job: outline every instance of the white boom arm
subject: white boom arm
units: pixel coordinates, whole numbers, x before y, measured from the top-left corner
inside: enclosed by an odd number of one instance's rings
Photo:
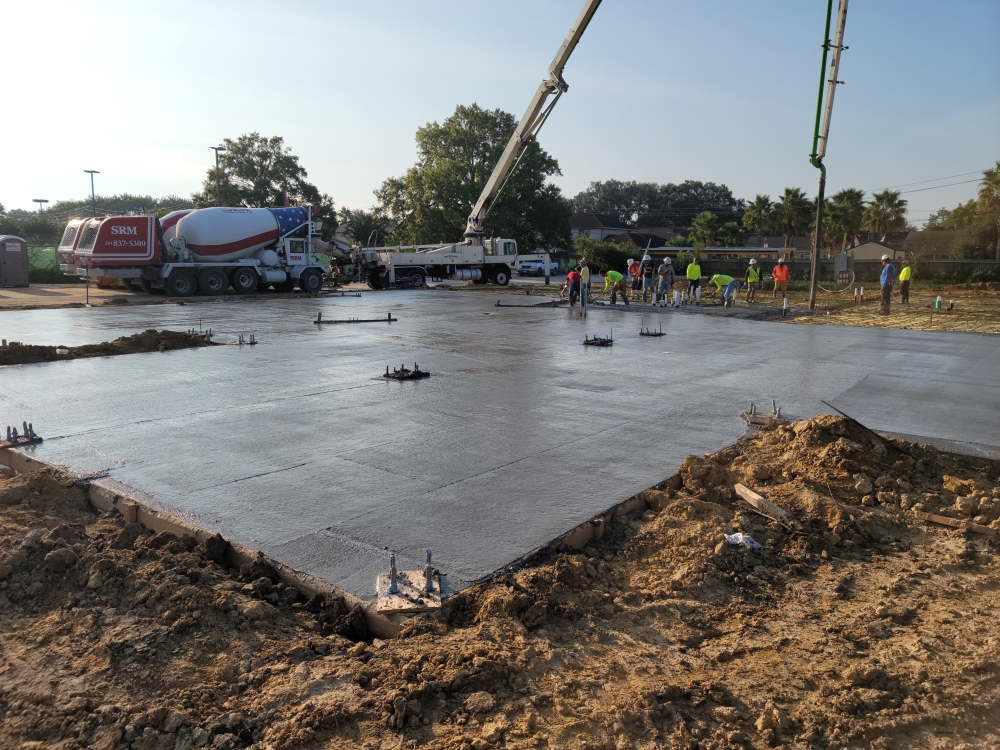
[[[585,0],[583,7],[549,67],[548,76],[540,85],[481,193],[469,217],[465,237],[474,244],[481,244],[484,233],[482,223],[485,215],[523,151],[533,139],[560,96],[569,89],[562,75],[563,69],[602,0]],[[553,94],[556,98],[546,107],[546,102]]]

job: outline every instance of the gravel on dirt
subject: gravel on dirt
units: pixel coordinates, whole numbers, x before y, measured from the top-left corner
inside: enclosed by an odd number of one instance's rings
[[[5,346],[0,348],[0,366],[25,364],[95,357],[154,352],[219,345],[218,342],[210,341],[205,335],[163,330],[150,329],[143,332],[118,338],[113,341],[72,347],[23,344],[19,342],[10,342]]]

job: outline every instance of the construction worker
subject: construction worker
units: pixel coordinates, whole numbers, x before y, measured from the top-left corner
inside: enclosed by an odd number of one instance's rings
[[[660,307],[664,307],[670,294],[671,288],[675,281],[675,274],[671,258],[666,256],[657,270],[658,279],[657,298],[655,301]]]
[[[746,273],[745,280],[747,284],[746,302],[750,303],[755,301],[760,287],[760,272],[756,259],[751,259]]]
[[[606,293],[609,289],[611,292],[611,299],[610,304],[615,306],[617,293],[620,293],[623,301],[626,306],[630,305],[627,290],[627,283],[625,277],[621,273],[611,270],[604,273],[605,279],[605,286],[602,293]]]
[[[579,269],[581,276],[581,281],[582,287],[586,289],[589,293],[591,282],[591,274],[587,259],[583,258],[580,262]]]
[[[723,305],[727,307],[732,306],[735,296],[738,291],[741,282],[727,275],[719,274],[715,274],[709,279],[709,283],[716,285],[716,293],[722,292]]]
[[[568,286],[569,303],[572,308],[575,305],[576,301],[580,294],[581,275],[579,271],[574,269],[567,273],[566,279]]]
[[[908,303],[909,299],[909,290],[912,271],[909,261],[903,261],[899,275],[901,303]]]
[[[654,279],[655,273],[655,265],[650,255],[646,253],[640,265],[640,272],[642,288],[642,302],[647,302],[647,292],[652,303],[655,295],[655,283]]]
[[[881,295],[879,312],[883,315],[888,315],[890,311],[890,304],[893,285],[896,277],[895,267],[892,265],[890,255],[883,254],[881,260],[883,268],[880,277],[880,281]]]
[[[628,281],[632,290],[634,291],[639,289],[640,279],[639,273],[640,269],[640,263],[633,259],[628,259]]]
[[[693,297],[695,300],[695,304],[700,304],[701,288],[701,280],[702,272],[697,257],[688,264],[686,272],[686,277],[688,280],[688,285],[689,299]]]
[[[771,274],[774,281],[774,288],[772,298],[776,298],[776,294],[779,288],[782,290],[784,300],[787,296],[788,284],[790,277],[790,269],[785,263],[784,258],[779,258],[777,265],[772,269]]]

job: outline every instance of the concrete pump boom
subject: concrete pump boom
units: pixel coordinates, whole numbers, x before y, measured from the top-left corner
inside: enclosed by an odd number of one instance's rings
[[[549,67],[548,76],[540,85],[481,193],[468,219],[465,238],[475,244],[481,244],[484,236],[483,219],[524,150],[535,136],[561,95],[569,89],[562,75],[564,67],[600,4],[602,0],[586,0],[583,7]],[[547,99],[554,95],[554,99],[546,106]]]

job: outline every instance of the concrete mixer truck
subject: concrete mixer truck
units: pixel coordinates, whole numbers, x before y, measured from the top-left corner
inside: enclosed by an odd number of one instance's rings
[[[184,297],[196,294],[224,294],[231,286],[237,293],[246,294],[273,286],[280,291],[291,291],[296,285],[304,292],[318,292],[323,286],[323,268],[314,262],[311,253],[328,250],[319,236],[321,222],[313,221],[309,207],[278,208],[210,208],[175,211],[159,219],[154,215],[101,217],[69,221],[57,251],[63,272],[122,279],[129,287],[138,286],[144,291]]]

